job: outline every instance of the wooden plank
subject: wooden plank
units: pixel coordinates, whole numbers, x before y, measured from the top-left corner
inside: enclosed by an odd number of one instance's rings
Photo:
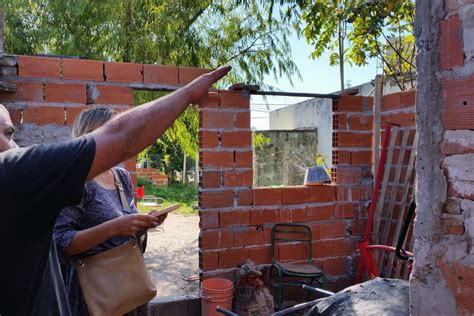
[[[399,127],[397,126],[393,126],[390,141],[388,149],[387,160],[385,166],[381,189],[375,212],[374,233],[373,232],[374,240],[374,244],[379,244],[380,238],[379,233],[380,235],[380,226],[382,215],[383,208],[388,184],[389,176],[392,163],[393,153],[396,141],[398,135]]]
[[[408,208],[411,202],[412,201],[408,201],[408,196],[409,190],[413,191],[413,187],[414,185],[411,180],[413,177],[413,173],[415,170],[414,166],[415,164],[415,160],[417,148],[417,134],[416,134],[413,142],[412,149],[410,155],[406,177],[405,179],[404,190],[402,194],[402,200],[400,206],[400,216],[403,216],[397,223],[396,230],[395,228],[394,236],[398,239],[402,225],[407,213]],[[395,270],[394,277],[400,273],[401,264],[398,264]],[[392,264],[395,257],[393,253],[389,259],[389,264]],[[396,245],[396,239],[394,239],[394,245]]]
[[[380,141],[381,123],[381,108],[383,88],[383,76],[378,74],[375,78],[375,92],[374,115],[374,127],[373,156],[374,168],[373,172],[374,176],[374,184],[375,182],[375,178],[377,174],[377,170],[379,162]]]
[[[403,129],[402,134],[402,140],[401,145],[399,151],[397,163],[394,178],[392,184],[392,189],[390,195],[388,207],[386,210],[386,226],[382,234],[381,243],[383,245],[387,245],[392,221],[393,211],[398,190],[401,184],[400,181],[400,177],[403,166],[404,158],[406,151],[410,130],[406,129]],[[385,268],[386,273],[384,275],[388,275],[390,272],[390,265],[386,265]],[[379,271],[382,271],[383,265],[383,260],[379,260]],[[391,253],[387,253],[385,256],[389,255]],[[401,220],[399,216],[397,220]],[[403,213],[402,211],[398,213]]]

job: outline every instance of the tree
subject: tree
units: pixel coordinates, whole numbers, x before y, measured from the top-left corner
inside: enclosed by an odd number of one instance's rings
[[[362,0],[318,0],[316,1],[302,1],[300,5],[302,19],[305,24],[297,23],[297,27],[302,29],[306,38],[315,48],[312,54],[312,58],[318,58],[328,49],[333,51],[337,48],[339,52],[333,52],[330,56],[330,63],[334,65],[346,61],[360,66],[366,64],[368,58],[376,57],[382,61],[386,75],[402,90],[409,88],[414,88],[416,69],[414,63],[415,50],[413,33],[414,11],[414,2],[410,0],[374,0],[370,1]],[[347,37],[348,47],[344,49],[343,42]]]
[[[282,19],[267,19],[265,14],[269,9],[269,4],[258,0],[249,0],[244,4],[237,1],[221,0],[108,0],[101,1],[87,0],[0,0],[6,14],[5,41],[5,51],[17,54],[50,54],[79,56],[90,59],[107,60],[212,68],[225,64],[233,65],[234,71],[220,83],[221,87],[235,82],[252,82],[267,87],[263,81],[264,76],[271,73],[276,77],[287,76],[290,80],[293,75],[299,76],[298,70],[292,59],[288,38],[292,27]],[[197,160],[197,129],[189,125],[191,117],[196,121],[198,113],[189,109],[163,137],[162,142],[177,142],[182,152]],[[138,92],[135,99],[140,103],[150,101],[157,94]],[[163,150],[170,150],[165,155],[170,155],[177,161],[176,150],[171,150],[173,146],[158,146]]]
[[[266,17],[271,20],[277,17],[293,24],[297,31],[306,38],[308,43],[315,47],[310,57],[317,59],[326,51],[331,51],[329,64],[340,66],[341,82],[341,90],[344,90],[344,63],[353,64],[360,66],[367,63],[367,59],[376,57],[383,63],[386,76],[403,90],[414,87],[416,80],[416,68],[414,62],[415,53],[413,29],[415,4],[413,0],[259,0],[263,3],[267,3],[268,12]],[[238,0],[239,4],[249,2],[248,0]]]

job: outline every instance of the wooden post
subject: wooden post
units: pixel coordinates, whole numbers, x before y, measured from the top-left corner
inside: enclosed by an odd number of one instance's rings
[[[383,91],[383,75],[377,75],[375,79],[375,91],[374,114],[374,129],[373,134],[374,132],[373,145],[373,166],[374,184],[375,182],[375,178],[377,174],[378,170],[379,156],[380,140],[381,122],[381,99]]]

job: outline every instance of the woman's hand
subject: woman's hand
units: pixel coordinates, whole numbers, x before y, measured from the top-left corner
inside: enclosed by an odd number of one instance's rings
[[[110,224],[113,236],[132,236],[136,234],[141,231],[145,231],[158,225],[158,221],[156,217],[148,214],[133,214],[121,216],[110,221]]]

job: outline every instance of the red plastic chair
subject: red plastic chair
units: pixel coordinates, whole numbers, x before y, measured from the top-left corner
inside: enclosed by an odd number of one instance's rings
[[[138,187],[136,191],[136,197],[139,198],[143,198],[144,196],[144,186],[140,186],[142,187]]]

